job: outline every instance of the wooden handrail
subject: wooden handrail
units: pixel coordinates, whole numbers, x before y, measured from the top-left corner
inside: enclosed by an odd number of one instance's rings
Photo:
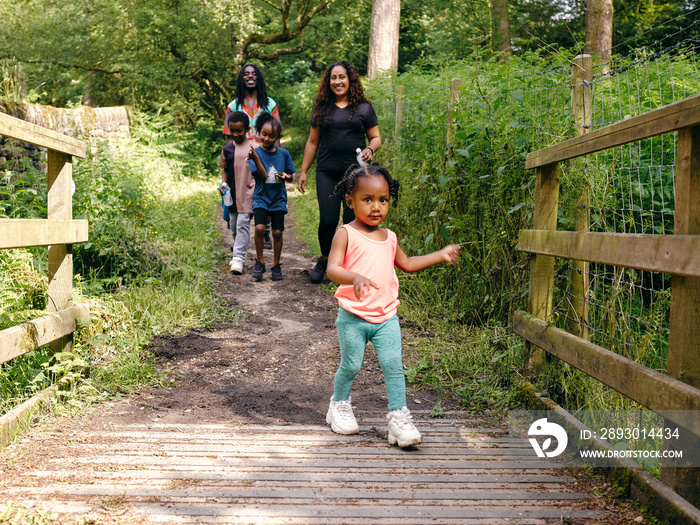
[[[525,165],[527,169],[536,168],[533,229],[520,231],[518,249],[535,254],[531,261],[528,313],[516,312],[513,330],[531,343],[525,359],[525,373],[532,376],[542,373],[544,366],[544,350],[654,411],[680,410],[692,415],[692,422],[676,421],[696,435],[685,435],[673,442],[666,440],[664,446],[674,450],[696,451],[700,427],[697,415],[700,410],[700,343],[697,314],[700,309],[700,94],[528,154]],[[588,232],[587,220],[576,221],[577,231],[557,231],[558,222],[561,162],[622,145],[676,131],[676,173],[673,235],[659,235]],[[590,342],[586,340],[588,292],[585,277],[588,262],[673,274],[666,374],[660,373]],[[556,257],[571,259],[574,268],[582,274],[582,286],[575,287],[575,278],[571,278],[572,299],[568,327],[575,335],[553,326],[554,261]],[[700,474],[687,463],[678,467],[662,466],[662,478],[682,494],[697,494]],[[575,199],[579,209],[589,210],[585,191]],[[574,108],[573,115],[586,114],[585,108]],[[699,504],[697,495],[692,503]]]
[[[7,249],[33,247],[47,246],[61,244],[71,244],[84,242],[88,241],[88,220],[59,220],[37,219],[0,219],[0,249]]]
[[[72,335],[76,328],[76,319],[86,319],[87,311],[84,307],[72,305],[73,271],[72,244],[88,241],[88,223],[84,220],[72,220],[72,161],[74,156],[86,158],[87,144],[73,138],[19,119],[0,113],[0,135],[47,148],[47,219],[0,219],[0,249],[48,246],[48,299],[47,310],[57,313],[0,332],[0,364],[49,343],[52,352],[69,351],[72,347]]]
[[[76,305],[28,322],[0,331],[0,364],[11,360],[21,355],[31,352],[44,345],[73,333],[77,327],[77,321],[87,322],[89,318],[89,311],[87,305]]]
[[[82,158],[86,157],[87,148],[85,143],[73,138],[34,124],[0,113],[0,135],[7,136],[25,142],[66,154]]]
[[[644,366],[634,361],[571,334],[524,312],[518,310],[514,317],[513,331],[548,352],[652,410],[661,411],[696,411],[700,415],[700,390],[678,380]],[[700,417],[696,417],[691,421],[675,421],[700,436]]]
[[[694,254],[700,253],[700,236],[682,235],[630,234],[620,233],[580,232],[543,230],[520,230],[518,249],[526,252],[644,270],[679,275],[700,277],[700,257]]]
[[[695,126],[700,124],[700,94],[622,121],[537,151],[529,153],[526,158],[526,169],[532,169],[574,158],[631,142],[674,131],[687,127]]]

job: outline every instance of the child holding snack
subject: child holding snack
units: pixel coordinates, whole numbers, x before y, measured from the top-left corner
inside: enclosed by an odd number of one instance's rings
[[[265,225],[268,215],[271,219],[271,231],[273,239],[273,265],[271,269],[271,280],[278,281],[283,279],[280,260],[283,243],[284,217],[287,212],[287,194],[285,181],[291,182],[296,169],[288,151],[276,145],[282,134],[281,123],[266,111],[258,116],[255,127],[260,137],[261,146],[254,149],[251,145],[249,166],[255,178],[255,188],[253,198],[253,211],[255,222],[255,243],[257,258],[251,275],[257,281],[261,281],[266,270],[263,252],[264,245]],[[258,167],[252,162],[257,158],[262,165]]]

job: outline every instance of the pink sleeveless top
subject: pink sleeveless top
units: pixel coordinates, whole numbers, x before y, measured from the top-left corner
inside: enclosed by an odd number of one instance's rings
[[[343,225],[348,237],[347,247],[343,263],[343,268],[367,277],[376,283],[380,288],[370,288],[361,301],[356,298],[353,285],[339,285],[335,295],[341,307],[371,323],[381,323],[393,317],[396,313],[399,303],[398,296],[399,284],[394,267],[395,256],[397,247],[397,239],[394,232],[387,230],[387,239],[383,241],[377,241],[369,238],[351,226]]]

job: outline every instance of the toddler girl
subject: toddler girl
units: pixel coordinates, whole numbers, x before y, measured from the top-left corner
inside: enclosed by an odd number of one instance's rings
[[[255,243],[257,258],[251,275],[257,281],[261,281],[266,270],[263,253],[266,218],[271,217],[271,231],[273,239],[273,265],[271,269],[271,280],[276,281],[283,280],[280,259],[283,242],[284,216],[287,212],[287,196],[285,181],[292,181],[296,170],[288,150],[275,146],[282,133],[281,123],[266,111],[258,116],[255,126],[260,138],[261,146],[254,149],[251,145],[249,163],[250,169],[255,178],[255,187],[252,205],[255,223]],[[261,166],[257,167],[255,162],[258,158]]]
[[[401,336],[397,314],[399,285],[394,266],[405,272],[415,272],[442,262],[453,263],[458,259],[459,245],[451,245],[427,255],[407,257],[398,244],[396,236],[392,231],[379,227],[387,216],[390,203],[397,204],[399,184],[384,167],[375,164],[362,167],[352,166],[335,188],[336,194],[344,196],[347,205],[354,211],[355,220],[341,227],[334,235],[328,261],[327,276],[340,285],[335,293],[339,306],[336,323],[342,361],[335,376],[334,389],[326,419],[334,432],[342,434],[358,433],[358,426],[353,414],[349,396],[352,384],[361,367],[367,342],[372,341],[383,372],[388,396],[388,442],[403,447],[420,444],[423,438],[413,424],[406,402],[406,393],[401,351]]]

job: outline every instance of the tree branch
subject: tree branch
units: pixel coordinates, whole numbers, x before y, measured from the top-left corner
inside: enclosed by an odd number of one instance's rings
[[[282,12],[283,10],[283,8],[282,8],[270,0],[260,0],[260,1],[269,5],[272,7],[276,10]]]
[[[302,29],[300,37],[300,41],[297,45],[293,47],[276,49],[270,52],[265,52],[258,48],[250,50],[249,55],[252,58],[260,60],[271,60],[283,55],[300,53],[303,51],[305,34]]]
[[[303,45],[303,38],[301,44],[293,47],[280,50],[274,50],[266,53],[258,48],[249,51],[250,46],[256,44],[263,46],[281,43],[289,42],[302,35],[305,28],[316,14],[329,5],[332,0],[321,0],[312,7],[308,8],[308,2],[301,3],[294,27],[290,28],[289,21],[289,15],[291,7],[291,0],[283,0],[284,4],[283,17],[282,23],[284,28],[276,33],[269,34],[255,33],[248,35],[241,45],[241,57],[245,60],[248,56],[262,59],[273,58],[285,54],[299,53],[304,49],[298,46]]]

